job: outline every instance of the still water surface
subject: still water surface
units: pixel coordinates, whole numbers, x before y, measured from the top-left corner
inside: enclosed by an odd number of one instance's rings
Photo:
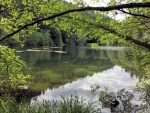
[[[101,91],[106,85],[110,91],[115,92],[119,89],[124,89],[122,88],[131,89],[136,84],[138,75],[133,74],[132,70],[130,70],[130,66],[134,64],[130,64],[126,55],[133,51],[131,48],[123,47],[102,47],[99,49],[93,49],[89,47],[69,46],[65,46],[63,47],[41,48],[34,48],[26,49],[21,51],[17,51],[17,55],[19,55],[22,60],[24,60],[31,69],[32,74],[36,77],[35,84],[33,84],[32,89],[41,91],[41,94],[37,95],[36,98],[39,103],[45,100],[56,100],[60,99],[60,94],[64,96],[69,96],[76,93],[76,95],[83,97],[90,100],[93,96],[91,92],[91,86],[99,85]],[[34,104],[34,97],[31,101],[31,104]],[[93,99],[98,101],[98,97],[94,97]],[[138,104],[138,101],[133,101],[133,103]]]
[[[119,66],[114,66],[113,68],[106,70],[102,72],[95,73],[91,76],[88,76],[84,78],[78,79],[80,80],[72,81],[74,82],[64,84],[64,85],[57,88],[49,89],[45,90],[39,97],[38,95],[38,101],[43,101],[43,99],[45,100],[49,100],[58,99],[60,98],[60,94],[66,96],[70,96],[70,95],[75,93],[75,90],[78,95],[79,96],[91,99],[92,94],[91,93],[91,88],[90,86],[98,85],[102,88],[105,88],[103,87],[108,86],[110,90],[110,91],[115,92],[119,89],[124,89],[122,88],[131,89],[132,86],[135,85],[136,81],[136,79],[135,77],[131,78],[129,74],[125,72],[126,71]]]

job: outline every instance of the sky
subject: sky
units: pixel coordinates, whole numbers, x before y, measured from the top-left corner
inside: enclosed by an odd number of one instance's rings
[[[84,1],[88,4],[93,7],[100,6],[106,6],[106,2],[107,3],[111,0],[99,0],[99,2],[94,2],[98,0],[82,0]],[[68,2],[72,2],[74,0],[65,0]]]
[[[106,4],[111,0],[99,0],[99,2],[93,2],[98,0],[83,0],[88,4],[90,5],[88,6],[95,7],[99,7],[97,6],[103,7],[101,6],[106,6]],[[118,13],[113,19],[121,21],[121,20],[125,20],[123,19],[125,18],[121,12],[118,12]],[[66,0],[64,1],[71,2],[75,0],[73,0]],[[91,1],[92,1],[92,2],[91,3]]]

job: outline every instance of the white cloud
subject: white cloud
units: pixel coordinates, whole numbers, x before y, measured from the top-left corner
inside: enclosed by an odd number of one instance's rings
[[[106,4],[111,0],[106,0],[102,1],[104,0],[99,0],[99,2],[96,1],[98,0],[84,0],[84,2],[86,2],[89,6],[94,7],[102,6],[106,6]],[[68,2],[73,2],[75,0],[64,0]],[[79,1],[80,1],[81,0],[79,0]]]
[[[86,2],[89,6],[94,7],[102,7],[103,5],[103,7],[107,6],[107,3],[111,0],[99,0],[99,2],[95,2],[98,0],[84,0],[84,2]],[[110,12],[109,15],[109,16],[114,19],[117,20],[119,20],[120,21],[125,19],[125,17],[121,12],[117,12],[118,14],[114,16],[113,14],[112,16]],[[75,0],[64,0],[68,2],[72,2]]]
[[[77,91],[77,94],[82,97],[89,99],[92,97],[91,90],[90,86],[94,86],[96,84],[100,86],[101,87],[101,91],[105,86],[108,86],[110,90],[115,92],[119,89],[127,88],[127,89],[134,85],[136,82],[137,81],[135,77],[131,78],[129,74],[130,73],[124,72],[126,71],[121,68],[122,67],[116,66],[112,68],[105,71],[93,74],[93,76],[88,76],[82,79],[76,80],[78,81],[74,81],[71,83],[66,83],[65,85],[55,89],[47,89],[44,93],[37,97],[39,103],[43,102],[43,100],[49,100],[51,101],[56,99],[60,99],[60,94],[64,96],[70,96],[71,94],[75,94],[75,91]],[[32,100],[31,103],[34,103],[34,100]]]

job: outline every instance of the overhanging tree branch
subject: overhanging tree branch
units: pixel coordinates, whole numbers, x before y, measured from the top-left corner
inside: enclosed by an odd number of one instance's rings
[[[60,16],[70,13],[76,12],[91,11],[101,11],[105,12],[107,11],[118,10],[128,8],[143,8],[150,7],[150,2],[146,2],[144,3],[137,3],[123,4],[114,6],[104,7],[86,7],[74,9],[69,10],[56,14],[50,16],[46,18],[41,19],[25,25],[20,28],[19,29],[15,31],[0,39],[0,41],[2,41],[7,38],[12,36],[24,29],[30,26],[32,26],[37,23],[44,21],[53,19]],[[136,45],[141,45],[141,46],[143,45],[139,42],[135,41],[130,37],[126,37],[126,40],[134,41],[134,43],[138,44]],[[106,29],[107,31],[109,30],[107,29]]]
[[[138,40],[134,39],[130,36],[121,34],[119,33],[115,30],[107,26],[102,25],[98,25],[94,23],[88,22],[84,20],[82,20],[76,19],[80,22],[87,23],[91,25],[96,28],[101,29],[105,31],[107,31],[112,34],[117,36],[120,37],[124,38],[126,41],[130,41],[130,42],[135,44],[146,48],[150,50],[150,44],[149,44],[146,42],[142,42]],[[63,17],[67,18],[72,19],[72,17],[66,16]]]
[[[146,49],[150,50],[150,44],[149,44],[146,42],[142,42],[138,40],[132,38],[131,36],[123,35],[119,33],[114,30],[104,26],[100,25],[98,27],[113,34],[119,37],[123,37],[126,41],[130,41],[130,42],[143,47],[148,48]]]
[[[150,18],[150,16],[143,15],[139,14],[135,14],[135,13],[128,12],[122,9],[118,10],[120,11],[127,14],[134,16],[136,16],[146,18]]]

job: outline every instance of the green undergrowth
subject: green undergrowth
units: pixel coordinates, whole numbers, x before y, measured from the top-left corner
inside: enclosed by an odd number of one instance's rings
[[[99,111],[95,109],[94,104],[90,101],[86,102],[86,100],[77,96],[72,96],[71,94],[71,96],[66,98],[62,96],[60,101],[56,101],[48,102],[50,101],[45,101],[41,104],[29,105],[29,103],[19,103],[15,102],[15,100],[10,99],[6,101],[5,99],[5,101],[1,99],[0,100],[0,113],[96,113]]]

